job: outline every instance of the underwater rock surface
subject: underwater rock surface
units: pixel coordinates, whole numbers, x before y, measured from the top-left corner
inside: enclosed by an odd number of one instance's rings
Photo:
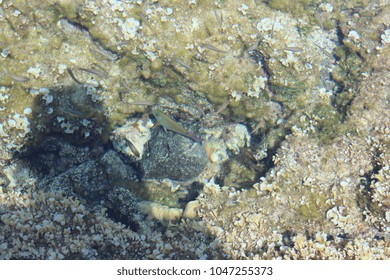
[[[109,185],[107,174],[100,162],[102,151],[100,148],[94,149],[88,146],[76,146],[69,143],[58,137],[48,137],[45,141],[35,148],[34,152],[25,158],[30,163],[31,169],[37,173],[39,177],[37,184],[39,188],[49,191],[61,190],[69,194],[76,194],[90,202],[94,203],[104,196]]]
[[[143,121],[139,119],[134,119],[128,120],[125,124],[115,129],[111,134],[110,139],[116,151],[117,151],[128,157],[133,161],[140,160],[143,155],[146,143],[151,137],[150,129],[145,125]]]
[[[107,173],[108,178],[112,183],[116,183],[124,181],[137,181],[137,171],[130,165],[125,163],[121,158],[118,153],[112,150],[108,150],[101,159],[101,161]]]
[[[37,1],[0,1],[0,259],[390,259],[390,117],[389,113],[390,63],[390,6],[387,1],[354,0],[342,1],[216,1],[135,1],[67,1],[51,0],[45,5]],[[183,136],[164,131],[145,119],[150,113],[150,106],[157,106],[186,128],[200,133],[204,141],[202,146]]]
[[[133,230],[137,230],[139,226],[137,221],[140,218],[136,216],[139,215],[139,209],[134,194],[128,189],[122,187],[114,186],[107,196],[107,208],[108,206],[110,216],[114,216],[116,220],[118,220],[125,225],[130,226]]]
[[[165,132],[162,128],[158,128],[152,133],[152,137],[148,145],[148,152],[141,161],[141,166],[144,178],[155,179],[161,179],[168,178],[172,180],[185,181],[196,178],[203,170],[207,163],[208,159],[202,145],[188,138],[169,131]]]

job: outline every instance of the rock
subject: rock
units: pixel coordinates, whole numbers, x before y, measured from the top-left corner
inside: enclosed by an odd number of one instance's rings
[[[56,137],[48,136],[37,146],[32,148],[26,156],[26,160],[29,161],[36,170],[43,175],[55,176],[66,171],[67,170],[91,159],[99,151],[94,151],[91,147],[85,146],[77,146],[67,142],[63,139]]]
[[[54,177],[47,176],[38,183],[39,187],[45,190],[53,191],[57,191],[59,190],[70,195],[74,193],[85,199],[92,204],[100,202],[100,201],[105,194],[109,185],[106,174],[100,165],[95,160],[89,160],[79,165],[71,168],[70,168],[64,172]]]
[[[99,147],[82,146],[74,145],[60,138],[54,137],[48,137],[38,146],[33,149],[30,154],[23,158],[33,169],[38,175],[39,179],[37,184],[40,189],[50,191],[61,191],[66,194],[71,195],[75,193],[90,202],[98,203],[109,187],[109,181],[104,167],[100,162],[103,150]]]
[[[172,180],[185,181],[195,178],[202,172],[208,161],[206,153],[201,145],[188,138],[169,131],[165,132],[160,128],[156,128],[152,133],[152,137],[149,143],[149,149],[147,153],[141,161],[141,168],[143,172],[143,177],[149,179],[163,179],[167,178]]]
[[[132,181],[137,180],[137,173],[131,165],[125,163],[116,152],[112,150],[108,150],[102,157],[101,161],[107,173],[108,178],[111,182]]]
[[[134,160],[139,160],[142,156],[144,152],[144,146],[151,136],[150,129],[149,131],[148,123],[144,124],[143,120],[135,119],[131,119],[122,126],[114,130],[110,138],[114,147],[116,151],[120,152]]]
[[[135,197],[132,192],[128,189],[123,187],[116,186],[108,193],[107,198],[107,203],[108,213],[114,220],[130,226],[133,230],[137,230],[139,226],[136,220],[137,220],[136,215],[140,214],[138,206]]]
[[[188,202],[183,213],[183,217],[189,219],[194,219],[198,216],[197,212],[197,208],[199,208],[200,204],[198,200],[195,200]]]

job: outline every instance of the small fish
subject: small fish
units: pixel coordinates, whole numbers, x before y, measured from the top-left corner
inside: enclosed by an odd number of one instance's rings
[[[58,110],[59,112],[64,114],[69,115],[76,117],[87,117],[88,115],[87,113],[76,109],[70,108],[62,108]]]
[[[78,68],[78,70],[86,72],[97,75],[98,76],[102,78],[106,78],[107,77],[107,73],[104,71],[96,69],[90,69],[82,68]]]
[[[215,113],[215,115],[217,115],[221,113],[230,103],[230,100],[226,100],[219,108]]]
[[[274,16],[274,20],[272,25],[271,34],[271,38],[273,38],[274,34],[274,28],[276,20],[276,13]]]
[[[256,131],[260,129],[260,127],[264,124],[261,122],[259,122],[255,127],[250,134],[254,134]]]
[[[196,142],[200,143],[202,140],[198,137],[194,136],[192,133],[188,132],[185,128],[175,121],[168,116],[168,115],[157,109],[153,109],[152,113],[158,122],[162,125],[164,129],[169,130],[189,138]]]
[[[224,25],[223,24],[223,18],[222,13],[219,15],[216,10],[213,10],[215,17],[220,26]]]
[[[119,58],[119,56],[111,51],[100,48],[96,47],[98,46],[94,46],[90,48],[89,49],[89,50],[94,57],[99,60],[100,60],[100,57],[104,58],[104,60],[111,61],[117,61]]]
[[[217,52],[222,53],[227,53],[227,51],[222,50],[215,47],[211,45],[207,44],[200,44],[201,47]]]
[[[173,61],[174,62],[176,63],[187,70],[191,71],[196,72],[194,69],[185,63],[180,59],[178,58],[174,58]]]
[[[15,75],[9,72],[7,72],[8,76],[9,76],[14,80],[18,82],[25,82],[30,80],[30,79],[26,77],[20,76]]]
[[[132,152],[136,157],[140,158],[140,154],[139,152],[133,143],[129,140],[125,138],[125,140],[127,143]]]
[[[303,50],[303,48],[299,47],[287,47],[283,49],[284,51],[297,52],[302,52]]]
[[[74,75],[72,70],[69,68],[67,68],[67,71],[70,76],[76,83],[81,84],[82,84]]]
[[[126,104],[130,105],[139,106],[137,105],[145,106],[151,106],[155,105],[155,103],[151,101],[133,101],[135,102],[130,102]]]

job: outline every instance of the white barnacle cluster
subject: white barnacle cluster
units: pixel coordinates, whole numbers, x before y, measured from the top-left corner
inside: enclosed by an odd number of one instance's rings
[[[265,89],[266,83],[268,79],[264,76],[255,76],[255,78],[251,88],[248,90],[247,94],[250,98],[251,97],[259,98],[261,91]]]
[[[348,37],[348,38],[355,42],[358,42],[360,38],[360,37],[359,33],[355,30],[351,30],[350,32],[349,30]]]
[[[96,88],[99,86],[99,82],[92,78],[90,78],[84,86],[85,86],[86,90],[86,94],[90,97],[93,102],[97,102],[103,100],[103,98],[101,95],[103,90],[105,89]]]
[[[299,62],[298,57],[292,52],[287,52],[286,57],[280,59],[281,63],[285,66],[287,67],[295,65]]]
[[[250,135],[248,131],[246,126],[241,124],[236,124],[223,127],[218,127],[211,129],[207,129],[203,132],[207,135],[207,141],[205,141],[204,147],[205,151],[208,156],[211,163],[223,163],[229,158],[228,153],[228,149],[235,154],[239,153],[240,149],[246,146],[249,146],[250,140]]]
[[[35,89],[33,88],[29,90],[29,92],[32,96],[36,96],[41,95],[45,96],[44,99],[48,98],[48,99],[52,101],[51,98],[53,97],[48,97],[48,96],[50,92],[50,90],[48,88],[42,87],[38,89]],[[50,103],[52,102],[48,102]]]
[[[144,149],[145,144],[151,139],[150,124],[149,122],[144,123],[142,120],[136,119],[131,119],[126,123],[122,126],[114,130],[110,138],[112,142],[114,147],[117,151],[135,159],[140,160],[144,153]]]
[[[43,101],[44,99],[46,103],[46,105],[47,105],[52,103],[54,99],[53,95],[50,95],[48,92],[46,93],[42,96]]]
[[[8,149],[15,149],[17,150],[23,147],[25,141],[30,134],[31,131],[30,122],[26,116],[15,113],[16,114],[10,115],[6,118],[4,122],[0,123],[0,137],[5,144]],[[25,109],[30,109],[29,107]]]
[[[233,91],[230,91],[230,96],[236,101],[238,101],[242,99],[242,94],[239,92],[235,90],[231,90]]]
[[[9,135],[5,132],[7,131],[4,131],[4,127],[3,123],[0,123],[0,137],[3,138],[7,137]]]
[[[291,68],[287,71],[293,70],[296,71],[297,75],[307,75],[312,65],[309,60],[316,59],[317,57],[307,53],[306,45],[302,41],[301,35],[299,33],[299,29],[309,24],[303,20],[292,18],[282,14],[277,14],[272,18],[266,17],[257,22],[256,27],[257,31],[261,33],[263,42],[270,48],[268,52],[269,58],[268,64],[272,69],[273,75],[269,77],[287,85],[294,80],[290,79],[286,79],[284,73],[286,71],[285,67]]]
[[[329,231],[329,225],[321,223],[321,227],[310,228],[306,220],[303,228],[312,232],[311,238],[298,226],[299,222],[294,215],[292,206],[295,202],[290,203],[294,196],[285,177],[281,174],[275,175],[268,178],[268,183],[264,177],[261,183],[263,187],[282,176],[283,183],[279,189],[272,189],[270,193],[266,192],[260,192],[256,199],[245,191],[234,190],[216,185],[213,181],[207,182],[202,193],[199,198],[198,214],[206,223],[205,228],[212,234],[217,237],[218,243],[224,252],[233,258],[256,259],[281,259],[344,258],[347,252],[348,257],[367,258],[380,258],[384,256],[384,243],[373,240],[360,238],[353,238],[348,242],[347,251],[338,249],[344,248],[346,240],[335,236],[340,232],[361,234],[356,228],[356,223],[360,218],[359,213],[350,210],[345,206],[335,206],[323,213],[335,228]],[[281,228],[290,223],[294,225],[294,234],[287,236],[280,231],[280,225],[284,224]],[[310,186],[320,183],[316,178],[307,178],[304,185]],[[278,212],[282,207],[287,206],[284,218]],[[309,198],[301,198],[302,202],[307,202]],[[347,186],[347,179],[341,185]],[[286,191],[286,199],[282,199]],[[240,201],[245,201],[245,204],[240,204]],[[232,201],[235,207],[231,208]],[[330,234],[333,238],[329,240]],[[223,200],[223,207],[220,206]]]
[[[263,33],[266,32],[271,32],[269,31],[277,32],[281,31],[284,27],[281,23],[282,22],[266,17],[265,17],[258,22],[256,26],[257,30]]]
[[[65,64],[60,63],[57,68],[58,68],[59,75],[60,74],[64,74],[65,70],[67,69],[67,65]]]
[[[6,87],[2,86],[0,88],[0,105],[3,105],[7,103],[9,99],[9,93],[10,89]],[[0,111],[6,110],[5,109],[5,107],[0,107]]]
[[[250,8],[245,4],[243,3],[242,5],[237,8],[237,10],[243,14],[244,15],[248,14],[247,13],[247,10]]]
[[[381,33],[381,41],[383,45],[390,44],[390,29],[386,29],[382,35]]]
[[[336,206],[327,211],[326,216],[329,219],[338,227],[343,228],[341,229],[345,229],[349,226],[350,228],[353,221],[354,220],[350,215],[346,214],[347,209],[344,207],[342,206],[338,207]]]
[[[190,5],[194,5],[194,7],[197,3],[197,1],[195,0],[188,0],[188,4]]]
[[[277,194],[281,187],[276,181],[277,178],[281,178],[285,177],[286,170],[282,169],[278,170],[272,169],[267,175],[267,177],[261,177],[259,181],[253,185],[253,187],[259,195],[269,194],[274,195],[276,199],[282,199]]]
[[[197,213],[197,209],[199,208],[200,204],[201,203],[197,200],[193,200],[193,201],[188,202],[185,208],[182,217],[188,219],[194,219],[196,218],[198,214]]]
[[[128,18],[126,18],[125,22],[120,19],[118,19],[118,25],[121,29],[123,33],[124,39],[127,40],[133,39],[136,37],[137,33],[137,31],[141,28],[140,23],[139,21],[132,17]]]
[[[328,234],[324,232],[317,232],[313,238],[308,238],[304,234],[300,233],[293,238],[294,243],[294,247],[291,253],[296,258],[301,258],[308,259],[312,258],[316,256],[336,256],[339,254],[338,250],[331,246],[328,246],[332,243],[327,240]]]
[[[390,208],[390,166],[388,165],[384,165],[373,178],[376,179],[372,182],[371,186],[373,190],[373,197],[374,201],[376,201],[382,206],[386,205],[385,206]]]
[[[9,56],[11,52],[10,50],[6,48],[2,48],[0,52],[0,56],[4,58],[8,57]]]
[[[27,117],[19,115],[21,114],[16,113],[8,118],[7,122],[10,128],[14,128],[20,130],[21,130],[26,134],[30,132],[31,131],[29,127],[30,124],[27,118]]]
[[[238,154],[241,148],[250,146],[250,135],[246,126],[242,124],[235,124],[237,125],[232,125],[226,128],[228,130],[226,139],[225,140],[226,147],[233,152],[233,153]]]
[[[40,67],[38,66],[40,65],[38,65],[34,67],[30,67],[27,71],[27,73],[33,76],[35,77],[33,78],[38,78],[42,73],[42,71]]]
[[[325,12],[330,13],[333,11],[333,5],[329,3],[321,3],[319,6],[320,9]]]
[[[78,127],[73,124],[69,121],[66,121],[64,117],[60,116],[57,116],[57,122],[59,123],[60,127],[63,131],[64,133],[69,134],[73,134],[74,132]]]
[[[204,148],[205,150],[211,163],[221,163],[227,160],[228,158],[226,146],[223,141],[224,140],[218,139],[208,139],[206,143],[205,141]]]
[[[332,98],[333,92],[325,89],[325,88],[322,87],[317,90],[319,91],[316,91],[319,97],[323,100],[327,102],[331,102],[330,101],[331,96]]]
[[[171,21],[172,23],[175,22],[174,18],[169,17],[173,14],[173,9],[169,7],[166,8],[158,9],[160,14],[161,14],[160,20],[162,21],[160,22],[166,22]]]
[[[194,17],[191,19],[191,23],[190,27],[192,31],[200,29],[199,28],[199,21],[197,17]]]
[[[221,186],[219,184],[215,183],[215,179],[214,177],[207,181],[206,182],[203,188],[203,190],[204,194],[208,194],[214,196],[220,193],[221,191]]]

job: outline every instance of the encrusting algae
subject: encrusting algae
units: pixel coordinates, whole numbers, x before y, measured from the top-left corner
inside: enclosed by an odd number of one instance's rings
[[[45,7],[34,1],[0,1],[0,111],[0,259],[390,259],[390,159],[388,146],[390,132],[389,97],[390,33],[387,1],[248,1],[244,3],[233,1],[164,1],[51,1]],[[149,105],[154,105],[153,116],[170,134],[153,128],[153,119],[148,112]],[[158,108],[169,108],[177,121]],[[203,141],[186,130],[199,132]]]

